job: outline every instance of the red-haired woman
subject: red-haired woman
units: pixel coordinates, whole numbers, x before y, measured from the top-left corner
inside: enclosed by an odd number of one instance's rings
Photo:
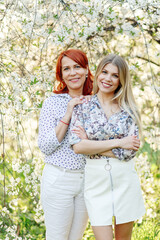
[[[70,125],[70,121],[74,106],[83,102],[88,97],[84,97],[81,95],[90,95],[92,91],[92,75],[89,69],[88,60],[84,52],[74,49],[70,49],[61,53],[58,58],[56,68],[56,82],[57,86],[54,87],[54,92],[55,94],[44,101],[40,116],[38,145],[40,149],[45,155],[45,166],[43,171],[41,187],[41,199],[44,212],[46,229],[46,240],[81,240],[87,223],[88,218],[84,201],[83,193],[84,171],[85,160],[83,155],[74,153],[69,144],[68,138]]]

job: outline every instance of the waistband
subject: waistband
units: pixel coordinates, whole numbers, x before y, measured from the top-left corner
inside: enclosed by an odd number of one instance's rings
[[[119,159],[115,158],[105,158],[107,159],[103,158],[91,158],[93,159],[89,158],[86,158],[86,161],[93,162],[91,161],[95,162],[93,161],[97,162],[95,161],[99,162],[97,161],[101,162],[105,162],[109,160],[110,161],[121,161]]]
[[[60,170],[60,171],[72,173],[84,173],[84,169],[72,169],[74,170],[64,168],[59,166],[48,163],[46,163],[46,165],[53,166],[55,168]]]
[[[108,163],[109,163],[113,165],[118,165],[116,164],[121,165],[125,165],[125,166],[129,165],[133,165],[135,162],[135,160],[133,159],[128,160],[130,161],[124,161],[120,160],[117,158],[113,158],[103,159],[105,158],[94,159],[86,158],[86,164],[93,165],[102,165]]]

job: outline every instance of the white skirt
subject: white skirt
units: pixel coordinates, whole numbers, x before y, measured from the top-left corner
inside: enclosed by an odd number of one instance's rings
[[[101,159],[86,159],[87,162],[85,168],[85,188],[84,195],[90,221],[92,226],[99,226],[112,225],[112,219],[115,215],[116,224],[120,224],[129,222],[134,221],[140,218],[144,215],[145,211],[144,203],[141,190],[139,179],[135,168],[133,159],[127,162],[119,160],[115,158],[110,158],[109,160]]]

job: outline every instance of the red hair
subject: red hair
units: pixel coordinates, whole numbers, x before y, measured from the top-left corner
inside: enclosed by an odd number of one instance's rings
[[[65,55],[66,56],[74,61],[80,65],[81,67],[86,69],[88,66],[88,59],[85,53],[80,50],[76,49],[69,49],[67,50],[62,52],[59,56],[57,60],[56,67],[56,80],[59,82],[57,87],[54,86],[54,88],[53,92],[58,94],[63,93],[68,93],[68,89],[66,84],[65,83],[62,78],[62,59]],[[83,89],[83,95],[91,95],[93,86],[93,76],[91,73],[90,69],[88,69],[88,76],[84,84]]]

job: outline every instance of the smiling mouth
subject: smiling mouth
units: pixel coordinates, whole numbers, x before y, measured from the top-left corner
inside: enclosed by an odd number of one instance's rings
[[[103,82],[102,81],[102,85],[106,88],[108,88],[112,86],[113,85]]]
[[[71,79],[68,81],[75,82],[79,81],[80,78],[72,78],[74,79]]]

